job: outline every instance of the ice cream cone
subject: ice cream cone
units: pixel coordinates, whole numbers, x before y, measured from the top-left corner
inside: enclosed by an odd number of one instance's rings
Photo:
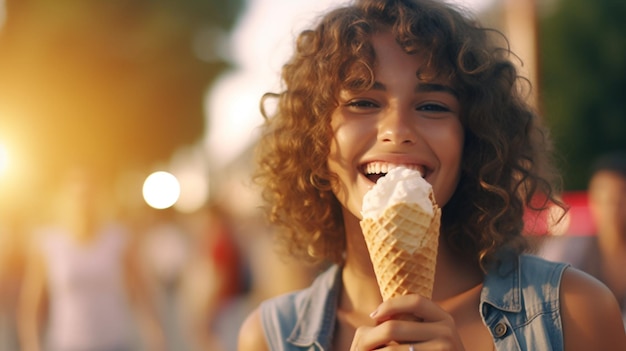
[[[416,203],[398,203],[386,208],[379,218],[364,218],[361,222],[361,226],[369,251],[383,300],[399,295],[412,294],[419,294],[428,298],[432,297],[439,234],[441,210],[434,202],[431,191],[430,197],[433,202],[433,213],[428,213]]]

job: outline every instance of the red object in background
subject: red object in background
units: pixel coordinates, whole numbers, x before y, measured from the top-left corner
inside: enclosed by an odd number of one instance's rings
[[[588,207],[588,196],[586,191],[567,191],[562,194],[562,200],[570,207],[564,218],[558,224],[554,224],[556,218],[560,217],[560,209],[555,207],[555,210],[539,211],[527,210],[524,217],[525,222],[524,233],[530,235],[558,235],[581,236],[595,235],[595,226]],[[543,199],[537,198],[537,203],[540,204]]]
[[[215,235],[212,245],[209,249],[209,253],[215,267],[220,273],[221,280],[222,284],[219,290],[218,297],[222,302],[231,298],[241,293],[242,286],[241,281],[241,258],[232,234],[229,227],[223,223],[220,223],[211,235]]]
[[[588,195],[586,191],[572,191],[563,193],[563,199],[570,207],[567,217],[569,224],[566,230],[563,234],[568,235],[595,235],[596,231],[595,225],[588,206]]]

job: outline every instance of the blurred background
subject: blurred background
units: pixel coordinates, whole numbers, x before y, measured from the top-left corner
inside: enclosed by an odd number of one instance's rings
[[[142,263],[159,306],[169,346],[183,351],[212,338],[215,349],[234,350],[234,337],[243,316],[263,298],[307,285],[317,268],[284,263],[271,253],[270,231],[259,216],[257,192],[250,186],[251,152],[262,117],[258,110],[260,96],[267,91],[278,91],[280,66],[288,57],[295,34],[314,21],[318,13],[345,1],[334,0],[107,0],[0,0],[0,327],[0,350],[19,349],[15,314],[27,257],[25,250],[34,230],[49,221],[50,201],[68,169],[84,166],[99,175],[111,216],[127,225],[142,244]],[[594,228],[586,210],[586,189],[593,160],[606,152],[626,149],[626,6],[625,0],[455,0],[470,9],[488,26],[496,27],[509,36],[511,46],[520,59],[520,69],[535,86],[530,98],[552,130],[568,201],[576,214],[563,231],[584,235],[593,234]],[[193,336],[186,335],[183,328],[195,324]]]

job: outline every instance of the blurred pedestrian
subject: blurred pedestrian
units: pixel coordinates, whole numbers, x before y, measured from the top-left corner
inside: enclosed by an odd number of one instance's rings
[[[194,341],[194,350],[228,350],[228,341],[223,332],[222,328],[230,316],[225,316],[221,314],[229,307],[233,300],[244,292],[244,261],[236,241],[231,214],[220,204],[216,202],[211,202],[194,216],[197,224],[193,231],[193,246],[188,264],[184,273],[181,286],[181,300],[184,311],[185,323],[190,340]],[[234,326],[228,326],[231,331],[238,328]]]
[[[146,224],[142,229],[144,240],[142,241],[141,256],[145,269],[157,295],[159,308],[164,319],[165,336],[168,348],[178,351],[190,351],[194,341],[186,337],[186,326],[182,323],[183,317],[180,295],[180,288],[182,277],[192,256],[192,244],[188,231],[182,223],[180,214],[172,207],[164,209],[152,209],[142,221]],[[202,280],[211,281],[211,276],[203,276]]]
[[[163,350],[163,337],[157,313],[136,261],[134,238],[125,225],[111,221],[105,216],[103,196],[107,191],[95,180],[96,175],[85,168],[79,167],[69,171],[66,177],[62,179],[51,207],[55,215],[51,224],[36,230],[28,247],[27,265],[21,291],[18,318],[21,351],[37,351],[41,350],[60,351],[88,350],[93,351],[122,351],[139,350],[137,333],[143,337],[143,346],[148,350]]]
[[[618,299],[621,307],[623,319],[626,327],[626,275],[623,270],[626,265],[626,152],[609,154],[598,159],[594,167],[594,171],[589,184],[589,207],[596,226],[596,239],[589,248],[587,257],[583,262],[582,269],[599,278],[612,290]]]
[[[623,271],[626,266],[626,152],[614,152],[605,154],[597,158],[591,169],[591,175],[588,185],[588,205],[595,229],[595,233],[579,236],[559,236],[547,238],[539,253],[550,260],[566,262],[594,276],[606,284],[616,296],[620,305],[625,326],[626,326],[626,276]]]

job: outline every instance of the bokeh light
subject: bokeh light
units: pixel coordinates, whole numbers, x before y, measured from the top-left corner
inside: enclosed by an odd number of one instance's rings
[[[158,171],[149,175],[144,182],[143,187],[143,195],[144,199],[149,206],[156,209],[165,209],[171,207],[178,201],[180,194],[180,185],[178,179],[170,173],[163,171]]]

